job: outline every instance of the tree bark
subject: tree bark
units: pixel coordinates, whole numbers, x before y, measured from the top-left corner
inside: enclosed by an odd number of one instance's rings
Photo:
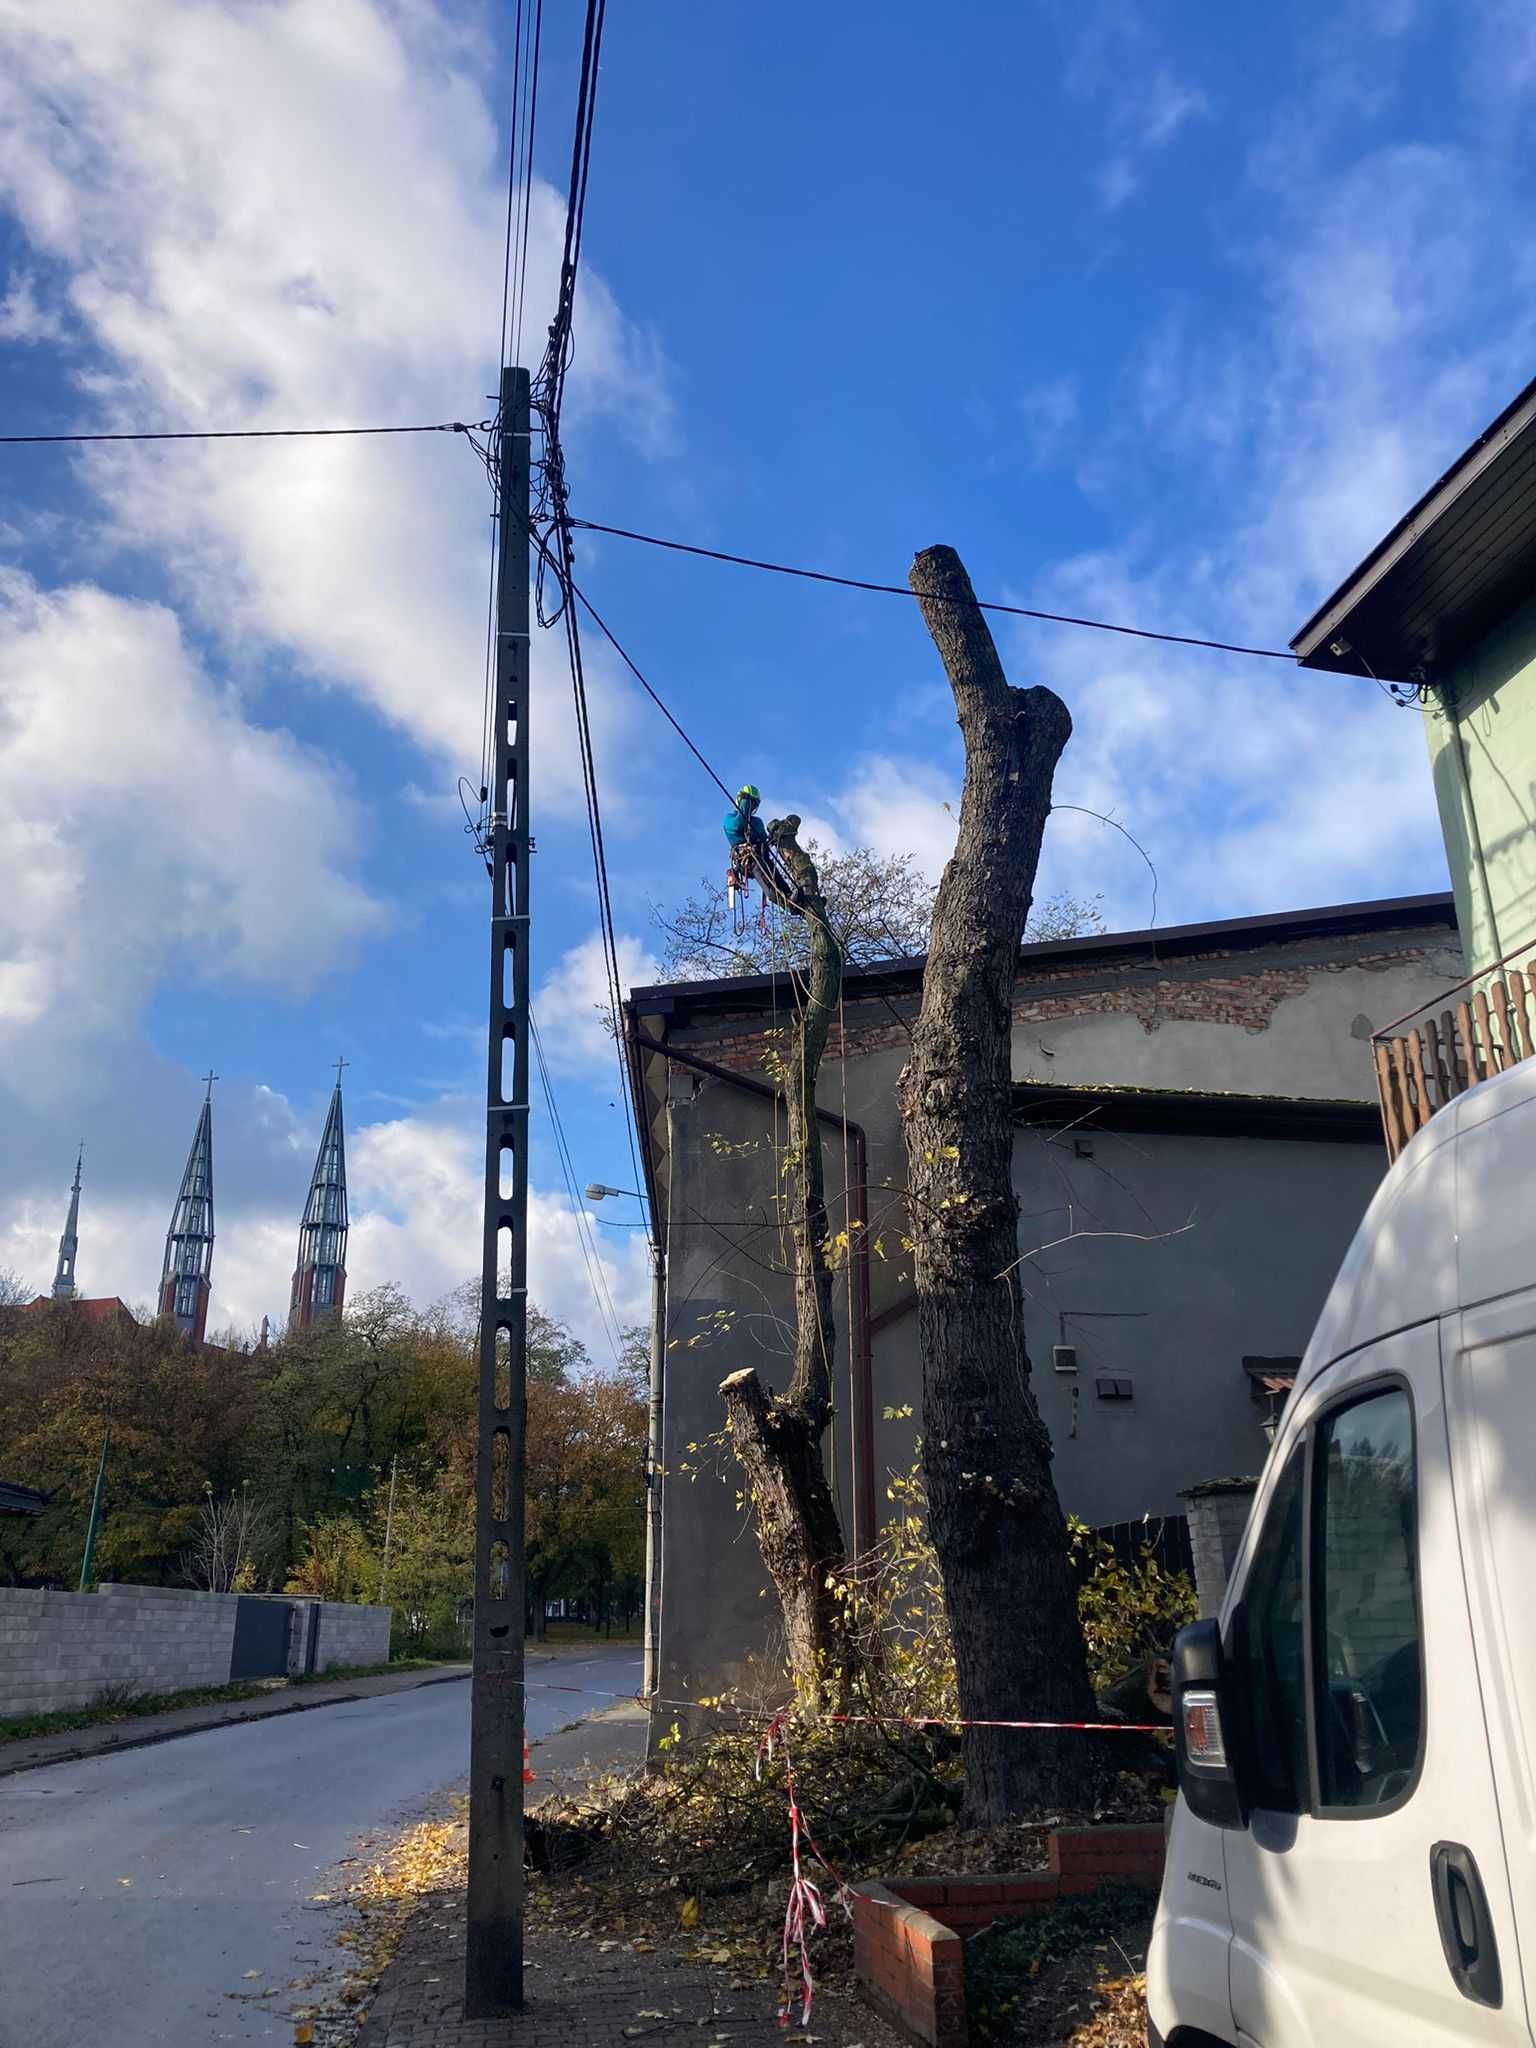
[[[923,1450],[930,1520],[952,1628],[961,1715],[969,1719],[1086,1720],[1096,1718],[1068,1558],[1067,1530],[1051,1476],[1051,1445],[1030,1385],[1018,1271],[1017,1202],[1012,1186],[1011,998],[1057,761],[1072,731],[1068,710],[1049,688],[1011,688],[964,568],[954,550],[936,546],[917,556],[908,578],[949,677],[965,747],[965,776],[957,843],[938,890],[912,1053],[898,1086],[906,1146],[924,1389]],[[994,1825],[1012,1814],[1090,1801],[1101,1773],[1091,1738],[972,1727],[964,1732],[968,1824]]]
[[[786,1149],[778,1164],[794,1257],[795,1351],[789,1387],[781,1397],[765,1391],[752,1367],[731,1374],[720,1384],[733,1446],[746,1478],[761,1553],[779,1599],[791,1672],[812,1698],[841,1689],[847,1673],[848,1651],[841,1608],[829,1584],[845,1565],[842,1532],[826,1471],[821,1442],[833,1412],[834,1316],[822,1147],[816,1112],[817,1080],[841,986],[843,952],[829,922],[815,865],[797,843],[798,816],[771,822],[769,838],[795,892],[787,897],[761,862],[757,869],[766,892],[807,919],[809,955],[802,1000],[779,1080],[786,1107]]]

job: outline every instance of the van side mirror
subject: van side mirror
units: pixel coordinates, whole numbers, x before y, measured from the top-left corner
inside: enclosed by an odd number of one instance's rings
[[[1175,1638],[1172,1663],[1172,1703],[1179,1787],[1191,1811],[1201,1820],[1225,1829],[1246,1829],[1247,1813],[1238,1764],[1241,1730],[1231,1671],[1226,1662],[1216,1619],[1204,1619],[1184,1627]]]

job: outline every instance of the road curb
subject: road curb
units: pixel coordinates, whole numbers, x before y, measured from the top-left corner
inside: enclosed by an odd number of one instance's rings
[[[174,1728],[145,1727],[141,1732],[119,1735],[95,1744],[78,1746],[43,1756],[7,1761],[0,1752],[0,1779],[57,1764],[86,1760],[151,1746],[219,1728],[235,1726],[377,1698],[388,1698],[432,1685],[467,1682],[469,1671],[424,1676],[412,1684],[404,1684],[381,1693],[350,1692],[316,1699],[292,1698],[245,1713],[222,1715],[212,1714],[202,1720]]]

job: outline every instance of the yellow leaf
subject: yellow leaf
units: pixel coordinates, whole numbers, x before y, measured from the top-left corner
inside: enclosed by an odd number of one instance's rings
[[[692,1929],[697,1926],[699,1918],[699,1902],[696,1896],[683,1900],[679,1913],[679,1923],[685,1929]]]
[[[310,2048],[315,2041],[314,2026],[308,2021],[303,2021],[296,2025],[294,2039],[297,2048]]]

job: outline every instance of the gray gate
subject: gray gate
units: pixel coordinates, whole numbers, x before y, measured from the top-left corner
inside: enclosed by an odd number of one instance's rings
[[[289,1639],[292,1604],[285,1600],[256,1596],[240,1595],[237,1606],[230,1672],[231,1680],[286,1676],[288,1671]]]

